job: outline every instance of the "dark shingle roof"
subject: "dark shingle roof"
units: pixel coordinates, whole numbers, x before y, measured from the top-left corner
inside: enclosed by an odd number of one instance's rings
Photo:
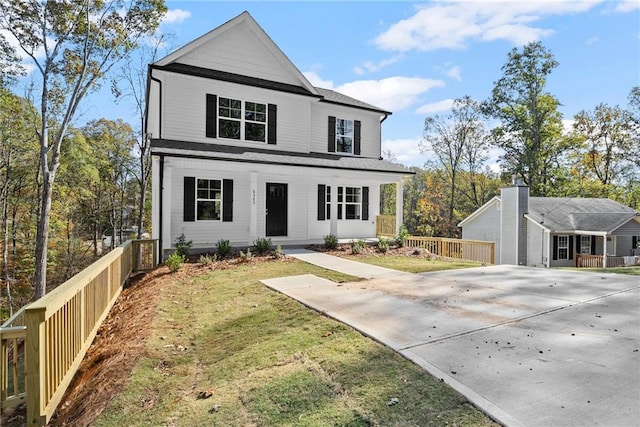
[[[402,165],[377,158],[369,158],[357,156],[344,156],[322,153],[310,153],[284,152],[261,148],[241,147],[221,144],[201,143],[161,139],[152,139],[151,144],[152,154],[159,154],[230,161],[293,166],[379,172],[398,173],[406,175],[411,175],[415,173]]]
[[[557,231],[602,231],[610,232],[627,222],[637,214],[635,210],[612,200],[603,198],[566,198],[544,197],[530,197],[529,202],[529,217],[549,229]]]
[[[327,102],[343,105],[356,107],[386,114],[391,114],[391,112],[387,111],[375,106],[343,94],[332,90],[316,87],[315,88],[319,94],[323,96],[323,100]]]

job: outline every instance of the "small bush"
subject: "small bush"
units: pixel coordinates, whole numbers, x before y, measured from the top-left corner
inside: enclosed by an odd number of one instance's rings
[[[399,247],[404,247],[408,238],[410,235],[405,225],[403,224],[402,224],[399,229],[398,233],[396,237],[396,242]]]
[[[222,239],[217,242],[216,246],[217,252],[216,251],[217,257],[221,259],[225,257],[230,253],[232,248],[230,243],[229,240]]]
[[[362,251],[366,246],[366,242],[363,240],[353,240],[350,242],[352,254],[360,254]]]
[[[257,255],[261,256],[267,254],[271,249],[272,244],[270,238],[259,238],[254,241],[254,249]]]
[[[286,256],[285,255],[283,251],[281,246],[279,245],[278,245],[275,250],[275,257],[278,259],[282,259]]]
[[[390,246],[390,242],[388,239],[380,237],[378,241],[378,250],[382,253],[384,254],[389,250]]]
[[[186,260],[189,254],[189,251],[193,243],[192,240],[187,241],[183,232],[177,239],[175,245],[175,253],[181,256]]]
[[[182,266],[186,258],[182,255],[178,254],[177,251],[170,256],[166,259],[165,263],[168,268],[169,268],[170,272],[174,273],[178,271]]]
[[[251,253],[250,248],[247,248],[246,252],[240,251],[239,254],[240,257],[243,262],[247,262],[251,260],[253,258],[253,254]]]
[[[415,248],[413,251],[413,255],[421,255],[422,253],[422,249],[420,248]]]
[[[217,259],[217,255],[215,254],[212,256],[208,254],[204,254],[200,256],[199,261],[200,264],[205,266],[209,266],[214,263]]]
[[[326,249],[333,250],[337,249],[338,245],[338,237],[332,234],[328,235],[324,236],[324,245]]]

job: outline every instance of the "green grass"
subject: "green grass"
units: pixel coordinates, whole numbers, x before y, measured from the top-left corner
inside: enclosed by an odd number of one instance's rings
[[[463,268],[479,267],[483,264],[477,262],[430,259],[419,257],[400,256],[392,255],[381,256],[373,255],[362,257],[349,256],[346,256],[346,258],[361,262],[412,273],[420,273]]]
[[[601,268],[578,268],[575,270],[581,271],[594,272],[611,273],[631,275],[640,275],[640,266],[633,266],[631,267],[625,267],[605,268],[607,269]]]
[[[147,344],[147,354],[136,366],[125,389],[110,405],[96,422],[96,426],[136,426],[140,425],[211,426],[411,426],[496,425],[454,390],[396,353],[341,323],[332,320],[262,285],[259,279],[309,273],[343,282],[349,277],[299,262],[275,262],[250,264],[226,270],[215,270],[200,276],[178,279],[163,288],[155,317],[150,324],[151,334]],[[209,390],[214,394],[206,399],[197,399],[198,392]],[[387,402],[395,396],[397,404],[388,407]]]

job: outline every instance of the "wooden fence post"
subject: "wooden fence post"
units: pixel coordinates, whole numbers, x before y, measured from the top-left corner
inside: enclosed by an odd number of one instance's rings
[[[27,401],[27,426],[46,426],[46,418],[43,414],[45,405],[43,401],[46,394],[45,389],[45,377],[46,373],[42,372],[45,368],[45,350],[44,346],[45,338],[45,308],[25,309],[25,323],[27,330],[25,343],[26,347],[26,379]]]

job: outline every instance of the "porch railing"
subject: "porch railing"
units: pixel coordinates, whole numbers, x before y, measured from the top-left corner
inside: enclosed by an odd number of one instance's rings
[[[495,264],[495,259],[494,254],[495,242],[478,241],[458,239],[433,237],[427,237],[409,236],[405,246],[425,249],[434,254],[444,257],[478,262],[486,264]]]
[[[603,268],[604,262],[604,257],[601,255],[594,255],[578,254],[576,257],[575,266],[583,268]],[[624,257],[618,256],[606,256],[606,268],[621,267],[625,265]]]
[[[152,240],[127,242],[107,254],[43,297],[22,309],[0,327],[0,410],[27,401],[27,426],[43,426],[47,424],[64,394],[94,338],[100,326],[118,297],[127,278],[134,271],[152,269],[157,263],[157,243]]]
[[[376,236],[380,237],[393,238],[397,235],[396,224],[396,216],[392,215],[377,215],[376,218]]]

